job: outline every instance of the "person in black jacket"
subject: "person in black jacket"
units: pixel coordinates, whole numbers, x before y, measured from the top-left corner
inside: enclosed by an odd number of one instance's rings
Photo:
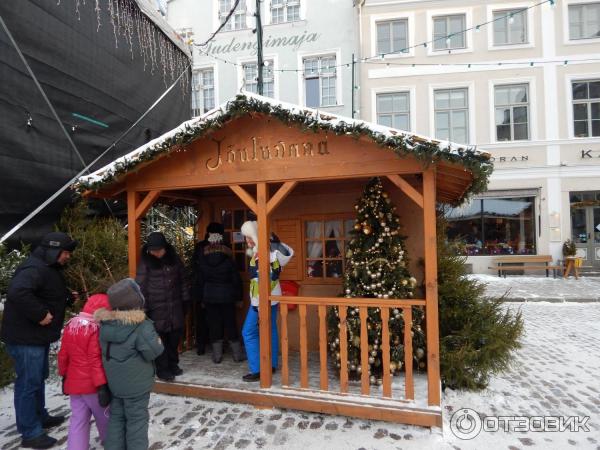
[[[55,444],[56,440],[45,433],[44,429],[58,425],[66,419],[61,416],[50,416],[45,407],[45,379],[49,377],[48,356],[50,343],[59,340],[63,325],[66,307],[74,302],[75,293],[70,292],[67,288],[62,269],[68,262],[78,243],[65,234],[58,231],[46,234],[40,244],[24,262],[17,268],[8,288],[7,299],[4,308],[1,331],[1,340],[6,343],[8,353],[15,362],[16,379],[14,389],[14,400],[17,428],[22,437],[22,446],[28,448],[49,448]]]
[[[233,354],[234,361],[239,362],[245,360],[235,320],[235,305],[242,302],[242,281],[232,256],[231,249],[223,243],[224,239],[224,229],[222,224],[212,223],[208,225],[206,243],[200,247],[201,251],[197,251],[194,262],[195,300],[201,303],[206,311],[208,326],[209,337],[212,349],[212,359],[214,363],[221,363],[223,355],[223,341],[226,336]]]
[[[157,377],[165,381],[173,381],[174,377],[182,374],[183,370],[179,367],[178,344],[183,334],[185,313],[188,309],[190,296],[183,263],[172,245],[168,243],[164,235],[159,232],[153,232],[148,235],[146,244],[142,248],[141,259],[137,270],[136,281],[140,287],[145,299],[144,305],[147,316],[152,320],[165,348],[163,353],[156,359]]]

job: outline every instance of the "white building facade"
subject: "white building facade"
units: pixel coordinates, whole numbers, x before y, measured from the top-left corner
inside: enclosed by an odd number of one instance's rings
[[[272,0],[261,2],[261,18],[263,26],[263,95],[289,102],[318,108],[324,111],[348,116],[352,116],[353,88],[353,72],[358,73],[358,68],[352,64],[352,57],[358,47],[358,35],[356,31],[356,17],[352,0]],[[257,37],[254,32],[256,0],[241,0],[233,15],[221,32],[207,46],[200,46],[225,19],[235,3],[234,0],[172,0],[167,3],[167,20],[185,38],[194,41],[194,58],[193,115],[199,115],[233,96],[241,90],[257,92]]]
[[[600,1],[582,0],[561,0],[537,6],[538,1],[400,0],[364,0],[357,7],[361,37],[361,57],[377,56],[360,67],[360,118],[437,138],[472,144],[493,155],[495,168],[488,192],[449,212],[450,235],[463,237],[465,253],[475,273],[487,273],[493,257],[505,254],[551,254],[555,261],[561,259],[563,241],[573,239],[588,266],[600,266]]]

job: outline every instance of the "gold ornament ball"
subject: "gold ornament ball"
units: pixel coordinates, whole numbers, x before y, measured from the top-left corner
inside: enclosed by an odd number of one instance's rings
[[[371,377],[370,375],[370,383],[372,384],[376,384],[376,377],[372,375]]]
[[[423,358],[425,353],[423,349],[421,348],[417,348],[415,352],[416,355],[418,359],[422,359]]]
[[[372,230],[370,226],[365,226],[363,230],[364,234],[367,235],[371,234]]]
[[[371,356],[368,360],[369,364],[374,364],[375,360],[376,359]]]
[[[354,225],[354,229],[358,231],[359,230],[360,230],[362,226],[360,225],[362,224],[358,223]]]
[[[385,192],[384,192],[381,194],[383,198],[388,198],[388,194]]]

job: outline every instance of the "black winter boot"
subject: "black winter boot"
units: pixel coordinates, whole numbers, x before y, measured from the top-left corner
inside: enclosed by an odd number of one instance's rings
[[[223,341],[216,341],[212,343],[212,361],[217,364],[222,362],[223,354]]]
[[[246,360],[247,358],[244,350],[242,346],[240,341],[239,340],[237,341],[233,341],[229,343],[231,349],[234,362],[242,362]]]

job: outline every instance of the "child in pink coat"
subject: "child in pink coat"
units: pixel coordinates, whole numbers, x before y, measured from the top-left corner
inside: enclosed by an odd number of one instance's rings
[[[103,403],[109,401],[109,397],[106,378],[102,363],[101,349],[99,341],[99,324],[95,321],[93,316],[95,311],[101,308],[110,309],[107,294],[94,294],[88,299],[81,313],[69,321],[64,330],[58,357],[58,367],[59,375],[63,377],[63,391],[70,396],[71,413],[67,445],[68,450],[85,450],[89,448],[90,428],[90,418],[94,416],[100,439],[104,441],[106,434],[109,416],[108,405],[102,406],[99,397],[99,392]]]

